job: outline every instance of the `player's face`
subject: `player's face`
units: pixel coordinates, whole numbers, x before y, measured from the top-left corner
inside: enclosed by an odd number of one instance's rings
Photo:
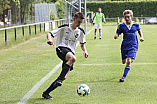
[[[129,14],[125,14],[124,17],[127,24],[130,24],[132,21],[132,16]]]
[[[101,8],[99,8],[98,10],[99,14],[101,12]]]
[[[74,23],[76,27],[78,27],[82,24],[83,20],[83,19],[78,18],[74,18]]]

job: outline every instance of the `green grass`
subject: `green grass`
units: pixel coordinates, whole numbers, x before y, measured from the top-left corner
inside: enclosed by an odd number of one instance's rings
[[[41,97],[42,92],[48,88],[49,86],[57,77],[60,74],[61,68],[60,68],[41,86],[29,100],[26,104],[71,104],[75,103],[86,104],[138,104],[157,103],[157,98],[156,100],[157,92],[156,88],[157,84],[156,68],[157,66],[157,52],[156,54],[157,46],[156,31],[157,25],[141,25],[143,32],[145,40],[143,43],[139,42],[139,48],[136,59],[132,64],[131,69],[124,83],[119,83],[119,78],[122,76],[125,65],[121,64],[120,46],[122,39],[121,35],[118,40],[113,40],[117,26],[112,23],[108,23],[107,26],[103,26],[102,33],[102,40],[94,40],[94,30],[89,34],[86,37],[87,42],[86,45],[89,55],[87,59],[84,58],[80,47],[76,47],[76,54],[77,60],[74,66],[74,70],[71,72],[69,74],[63,85],[52,92],[51,94],[54,100],[46,100]],[[0,104],[16,104],[31,88],[54,68],[61,60],[56,56],[55,52],[55,48],[46,44],[46,39],[45,34],[38,34],[33,38],[14,46],[7,49],[0,49],[0,54]],[[77,86],[83,83],[89,85],[91,92],[88,97],[79,97],[76,92]],[[88,31],[94,27],[88,24]]]

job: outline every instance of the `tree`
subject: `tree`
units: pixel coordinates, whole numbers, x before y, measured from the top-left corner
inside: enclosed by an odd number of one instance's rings
[[[60,19],[63,18],[64,14],[64,1],[62,0],[57,0],[57,2],[55,2],[57,10],[57,14]]]
[[[11,21],[15,23],[19,22],[21,25],[21,23],[24,24],[26,23],[26,17],[28,13],[29,15],[29,11],[32,9],[31,6],[34,1],[38,2],[40,0],[36,1],[38,0],[12,0],[13,5],[12,6],[12,15],[13,13],[12,18],[13,21]]]
[[[7,15],[6,10],[10,8],[10,4],[9,6],[10,2],[9,0],[0,0],[0,14],[2,14],[2,18],[5,25],[6,20],[5,22],[5,15]]]
[[[49,1],[55,3],[57,0],[51,0]]]

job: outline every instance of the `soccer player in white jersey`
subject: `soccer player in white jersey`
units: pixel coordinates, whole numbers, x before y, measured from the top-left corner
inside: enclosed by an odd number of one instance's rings
[[[62,81],[65,80],[69,72],[69,71],[73,70],[73,65],[76,60],[75,53],[76,44],[77,40],[80,42],[82,50],[84,51],[84,57],[87,58],[88,56],[88,54],[85,45],[86,41],[85,37],[85,33],[83,29],[80,27],[79,27],[83,21],[84,17],[84,15],[80,12],[76,12],[74,16],[74,22],[70,24],[65,24],[60,26],[49,33],[47,35],[47,39],[48,39],[47,43],[50,45],[54,45],[53,41],[51,37],[51,36],[54,37],[56,36],[57,38],[55,48],[56,46],[56,52],[59,58],[63,61],[62,66],[62,70],[59,76],[50,86],[47,90],[43,92],[42,97],[44,97],[46,99],[54,99],[48,94],[52,91],[57,88],[57,87],[62,85]]]
[[[114,39],[117,39],[122,32],[123,34],[123,40],[121,46],[121,50],[122,62],[123,64],[127,63],[126,64],[122,78],[118,81],[123,82],[124,82],[125,79],[131,67],[132,60],[136,60],[135,59],[137,53],[138,47],[137,30],[140,36],[140,41],[143,42],[144,40],[143,35],[138,23],[137,23],[133,21],[132,22],[133,14],[132,10],[125,10],[123,13],[125,21],[126,22],[124,22],[120,24],[119,25],[117,29],[116,33],[114,37]]]

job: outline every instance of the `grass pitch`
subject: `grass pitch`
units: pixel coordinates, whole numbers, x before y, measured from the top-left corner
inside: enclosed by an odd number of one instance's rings
[[[122,76],[125,65],[121,65],[121,60],[120,47],[122,39],[122,34],[117,41],[113,39],[117,26],[112,24],[113,23],[109,23],[105,26],[103,26],[102,33],[102,40],[98,40],[98,34],[96,40],[94,40],[94,30],[89,34],[86,37],[87,42],[86,45],[89,55],[89,56],[86,60],[83,56],[83,53],[79,45],[76,49],[76,54],[77,60],[74,66],[74,70],[70,72],[67,78],[63,83],[62,87],[59,87],[50,94],[54,100],[46,100],[41,97],[42,92],[47,89],[52,82],[57,78],[61,71],[61,67],[39,88],[28,101],[27,104],[71,104],[75,103],[80,104],[136,104],[157,103],[157,88],[156,90],[157,82],[156,70],[157,64],[157,52],[156,54],[157,46],[156,31],[157,25],[141,25],[145,40],[142,44],[139,40],[139,48],[136,59],[132,64],[131,69],[124,83],[118,83],[119,80]],[[55,47],[50,46],[46,44],[46,34],[43,34],[14,46],[7,49],[1,49],[0,54],[0,104],[16,104],[31,88],[54,68],[61,60],[56,56],[55,51]],[[76,92],[77,87],[81,84],[87,84],[90,88],[91,92],[88,97],[79,97]],[[94,27],[88,24],[88,31]]]

